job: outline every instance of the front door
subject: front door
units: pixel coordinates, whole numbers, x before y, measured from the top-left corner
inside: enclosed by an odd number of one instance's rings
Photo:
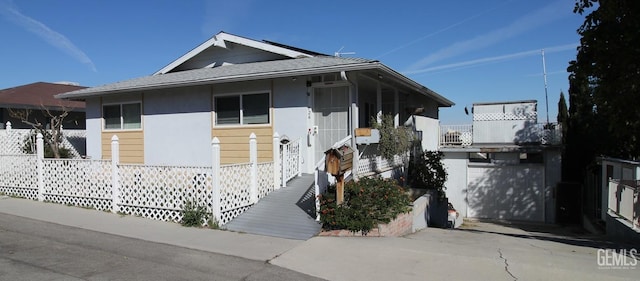
[[[317,128],[317,132],[314,139],[314,154],[316,163],[324,156],[324,152],[330,148],[334,144],[349,135],[349,86],[341,86],[339,87],[315,88],[314,91],[313,108],[314,124]]]

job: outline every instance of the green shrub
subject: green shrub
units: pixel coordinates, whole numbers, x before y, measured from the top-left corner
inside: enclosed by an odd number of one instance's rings
[[[321,197],[321,204],[320,209],[322,226],[324,230],[342,229],[346,229],[355,233],[360,232],[365,235],[379,223],[387,223],[394,219],[400,214],[408,212],[409,208],[410,200],[404,189],[397,184],[394,180],[386,180],[378,178],[362,178],[355,182],[352,181],[345,183],[344,192],[344,202],[340,205],[336,205],[336,186],[332,185],[328,189]]]
[[[380,139],[378,145],[378,151],[383,158],[389,160],[393,160],[395,155],[403,155],[411,150],[414,140],[414,135],[410,128],[402,127],[394,127],[394,115],[386,114],[381,117],[381,123],[377,123],[375,118],[372,119],[373,128],[378,129],[380,134]]]
[[[208,221],[209,215],[207,212],[206,207],[201,205],[197,205],[194,201],[189,200],[185,202],[183,207],[182,214],[183,217],[180,223],[184,226],[190,227],[197,226],[202,226]]]
[[[436,190],[441,198],[445,197],[444,191],[445,189],[444,183],[446,182],[448,174],[442,162],[443,153],[438,151],[425,151],[415,156],[415,160],[410,162],[408,174],[408,181],[411,187],[416,188]]]

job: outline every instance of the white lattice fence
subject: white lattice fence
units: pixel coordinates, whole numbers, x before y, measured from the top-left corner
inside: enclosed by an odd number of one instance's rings
[[[80,158],[81,156],[86,154],[86,130],[62,130],[63,137],[62,146],[70,150],[71,155],[75,158]]]
[[[0,154],[8,155],[25,154],[23,150],[26,139],[32,134],[32,130],[26,129],[10,129],[6,130],[0,130]],[[85,154],[86,136],[86,130],[63,130],[62,132],[63,136],[61,145],[65,148],[69,149],[72,158],[79,158]],[[35,135],[32,141],[33,146],[32,151],[35,151]]]
[[[99,210],[112,210],[112,190],[111,179],[112,175],[111,162],[107,160],[58,159],[43,159],[44,174],[44,200],[51,202],[69,205],[87,207],[93,208]]]
[[[119,201],[120,205],[120,212],[157,220],[179,222],[182,218],[182,210],[185,202],[189,200],[198,205],[206,207],[209,214],[212,210],[211,204],[212,196],[212,172],[210,167],[181,167],[159,166],[127,165],[119,165],[120,191]]]
[[[359,158],[358,162],[357,173],[358,176],[365,176],[378,173],[384,172],[403,165],[404,161],[403,156],[399,155],[395,155],[393,161],[390,161],[378,155],[369,155]]]
[[[31,130],[15,129],[11,129],[9,130],[0,130],[0,154],[5,155],[9,155],[24,154],[23,149],[25,139],[29,134]]]
[[[266,162],[258,164],[258,173],[257,177],[258,193],[258,198],[263,198],[273,191],[275,190],[273,173],[274,173],[274,162]]]
[[[0,192],[8,195],[21,197],[36,200],[38,195],[37,178],[37,159],[36,155],[0,155]]]
[[[221,166],[221,181],[220,194],[221,218],[220,223],[221,225],[225,224],[248,209],[251,205],[250,186],[251,184],[249,174],[250,176],[251,163],[247,163],[243,164],[237,164]]]

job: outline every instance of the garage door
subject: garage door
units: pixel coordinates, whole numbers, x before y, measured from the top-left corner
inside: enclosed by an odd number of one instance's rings
[[[528,164],[520,165],[487,165],[469,166],[468,171],[467,197],[468,208],[467,213],[468,217],[508,220],[519,220],[544,222],[544,204],[543,200],[544,176],[544,169],[542,165]]]

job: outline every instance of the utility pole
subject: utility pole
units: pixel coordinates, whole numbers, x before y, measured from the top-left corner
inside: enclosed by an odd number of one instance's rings
[[[549,124],[549,115],[548,96],[547,84],[546,71],[546,67],[545,60],[544,49],[542,49],[542,58],[543,70],[544,86],[545,94],[546,114],[546,123]]]

